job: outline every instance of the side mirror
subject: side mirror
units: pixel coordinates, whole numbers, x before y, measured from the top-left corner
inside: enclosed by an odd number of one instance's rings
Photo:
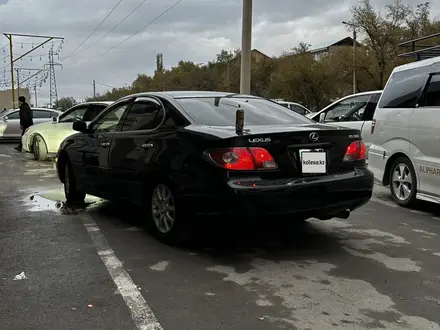
[[[326,112],[325,114],[324,112],[320,114],[319,117],[319,123],[323,123],[325,122]]]
[[[88,131],[87,123],[83,121],[75,121],[72,126],[73,130],[83,133],[87,133]]]
[[[56,116],[52,117],[52,119],[53,123],[57,123],[58,121],[58,117],[54,117]]]

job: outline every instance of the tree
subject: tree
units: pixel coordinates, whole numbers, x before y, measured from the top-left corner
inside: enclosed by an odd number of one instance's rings
[[[56,109],[60,109],[61,111],[65,111],[75,105],[78,102],[72,97],[62,97],[55,102],[54,107]]]
[[[384,14],[379,10],[375,10],[372,5],[370,0],[362,0],[359,5],[352,7],[351,12],[352,15],[351,22],[365,37],[363,43],[366,50],[374,60],[373,63],[366,61],[372,66],[368,67],[364,65],[360,68],[367,72],[375,81],[375,87],[382,90],[394,66],[408,62],[399,58],[398,55],[403,49],[399,48],[398,44],[428,34],[433,31],[433,27],[439,27],[438,21],[430,21],[430,3],[426,2],[414,7],[402,4],[402,0],[394,0],[391,4],[386,6]]]

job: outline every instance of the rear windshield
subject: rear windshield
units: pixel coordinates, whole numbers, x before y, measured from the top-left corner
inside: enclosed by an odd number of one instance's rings
[[[315,122],[294,112],[281,105],[264,99],[254,98],[235,97],[233,98],[221,98],[217,107],[215,103],[215,98],[181,98],[176,100],[195,122],[202,125],[213,126],[235,126],[236,112],[239,104],[244,113],[244,119],[245,125],[294,125],[311,124]]]

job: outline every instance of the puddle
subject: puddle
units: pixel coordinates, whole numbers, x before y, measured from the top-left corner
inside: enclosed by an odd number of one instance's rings
[[[94,196],[86,195],[85,203],[80,205],[67,205],[65,201],[64,192],[60,189],[53,189],[40,193],[36,193],[30,196],[26,201],[30,207],[30,211],[55,211],[59,212],[63,214],[75,214],[86,211],[97,206],[103,202],[103,200],[99,198]]]

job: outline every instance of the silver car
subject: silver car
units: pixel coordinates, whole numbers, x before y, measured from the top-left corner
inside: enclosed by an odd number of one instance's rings
[[[20,127],[19,109],[14,109],[0,113],[0,140],[19,141],[21,138],[22,131]],[[62,112],[53,109],[43,108],[32,108],[33,122],[35,124],[53,120],[52,117],[58,117]]]

